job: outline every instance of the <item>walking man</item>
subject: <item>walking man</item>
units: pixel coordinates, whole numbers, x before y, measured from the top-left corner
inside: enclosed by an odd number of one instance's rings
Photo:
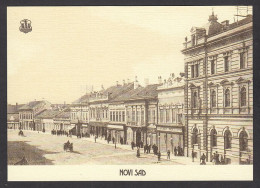
[[[204,153],[203,154],[200,159],[201,163],[199,164],[203,165],[206,165],[205,158],[206,160],[206,157]]]
[[[170,150],[168,150],[167,153],[167,159],[170,160]]]
[[[194,162],[195,154],[193,149],[192,152],[192,162]]]
[[[158,153],[158,163],[160,161],[161,155],[160,150]]]

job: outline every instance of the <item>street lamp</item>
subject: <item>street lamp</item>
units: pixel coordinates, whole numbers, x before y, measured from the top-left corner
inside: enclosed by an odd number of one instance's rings
[[[173,154],[173,138],[171,136],[171,140],[172,152]]]

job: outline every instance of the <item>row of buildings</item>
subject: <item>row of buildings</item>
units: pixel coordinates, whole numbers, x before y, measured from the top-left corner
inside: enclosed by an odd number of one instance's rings
[[[62,110],[52,110],[51,105],[45,101],[44,105],[33,102],[23,106],[19,110],[19,126],[25,129],[40,130],[45,129],[46,131],[54,129],[59,130],[75,129],[75,134],[83,134],[87,133],[94,134],[102,139],[114,138],[117,142],[121,141],[126,144],[143,142],[145,144],[157,144],[161,153],[179,146],[184,149],[184,155],[190,157],[193,151],[198,159],[204,152],[209,162],[212,158],[213,154],[217,152],[224,157],[226,163],[239,164],[252,163],[253,159],[253,23],[251,14],[241,20],[230,24],[228,20],[219,23],[217,16],[213,13],[209,17],[207,24],[201,27],[192,27],[190,38],[186,37],[183,48],[185,73],[181,73],[177,78],[172,73],[169,78],[164,80],[159,76],[157,84],[148,85],[141,87],[136,78],[135,82],[118,84],[105,89],[103,88],[99,91],[88,93]]]

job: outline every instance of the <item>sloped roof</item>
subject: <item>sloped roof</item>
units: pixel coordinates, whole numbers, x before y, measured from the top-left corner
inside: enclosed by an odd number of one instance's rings
[[[130,99],[141,98],[145,99],[150,98],[157,98],[158,94],[157,87],[161,84],[152,84],[150,85],[149,85],[141,89],[140,92],[139,92],[134,95],[130,97]]]
[[[24,107],[24,104],[16,105],[18,106],[9,104],[7,106],[7,113],[18,113],[18,111],[23,105]]]
[[[68,108],[64,110],[55,116],[55,118],[66,118],[66,119],[70,118],[70,109]]]
[[[50,110],[46,110],[36,116],[38,119],[52,119],[53,118],[60,113],[62,112],[60,111]]]
[[[19,107],[19,110],[30,110],[35,109],[33,108],[40,104],[43,103],[47,104],[48,102],[49,104],[51,103],[45,100],[41,100],[43,101],[32,101],[27,104],[23,105],[20,109]]]
[[[72,107],[73,105],[74,104],[86,103],[90,102],[89,101],[90,94],[88,93],[82,96],[78,99],[73,102],[72,103]]]

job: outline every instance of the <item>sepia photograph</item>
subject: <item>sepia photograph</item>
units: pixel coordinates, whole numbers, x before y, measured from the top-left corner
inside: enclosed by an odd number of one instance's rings
[[[7,7],[7,155],[8,177],[15,180],[20,180],[25,177],[32,180],[39,173],[36,169],[44,169],[46,174],[50,173],[54,179],[56,175],[78,173],[77,168],[88,176],[85,180],[92,179],[91,171],[82,169],[93,169],[93,174],[103,176],[104,180],[110,175],[117,179],[131,177],[155,177],[159,180],[175,178],[182,180],[191,169],[190,177],[196,178],[196,169],[204,171],[199,178],[203,179],[205,174],[214,179],[207,171],[203,170],[207,168],[219,170],[232,168],[238,175],[233,174],[234,178],[253,179],[253,20],[253,6],[49,6]],[[172,169],[183,172],[179,176],[167,173]],[[25,175],[28,168],[32,176]],[[232,179],[232,172],[225,177]],[[218,172],[219,177],[226,176]]]

